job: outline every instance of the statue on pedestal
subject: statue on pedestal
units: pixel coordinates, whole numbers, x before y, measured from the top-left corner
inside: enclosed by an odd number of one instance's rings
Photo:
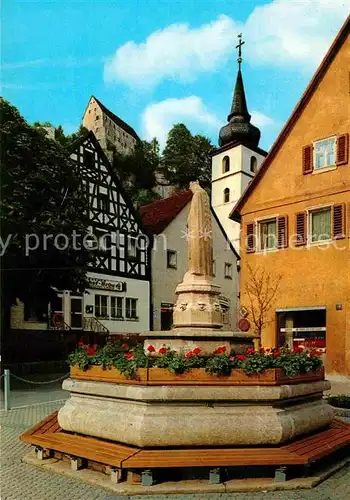
[[[187,223],[188,255],[188,271],[186,274],[186,280],[193,275],[202,276],[211,281],[213,274],[213,254],[212,231],[211,214],[209,197],[206,191],[200,185],[198,181],[190,182],[190,189],[193,194]]]

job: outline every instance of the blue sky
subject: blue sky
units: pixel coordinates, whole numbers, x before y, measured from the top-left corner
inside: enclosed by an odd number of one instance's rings
[[[93,94],[115,113],[132,125],[142,138],[149,139],[155,135],[163,142],[172,123],[183,122],[195,133],[206,134],[216,145],[219,129],[226,121],[237,71],[236,36],[241,31],[246,42],[243,48],[243,74],[249,108],[253,121],[262,131],[261,148],[269,148],[287,119],[350,10],[350,0],[142,0],[82,0],[2,0],[2,95],[18,108],[27,121],[50,121],[56,125],[61,124],[69,134],[78,127],[89,97]]]

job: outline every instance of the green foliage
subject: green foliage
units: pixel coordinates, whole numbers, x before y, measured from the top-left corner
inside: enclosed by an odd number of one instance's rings
[[[211,374],[215,374],[219,375],[228,376],[230,375],[231,371],[237,364],[234,358],[229,356],[225,354],[217,354],[212,357],[209,357],[206,363],[206,371]]]
[[[166,354],[159,356],[153,358],[153,362],[155,367],[162,368],[166,368],[171,372],[177,374],[182,374],[188,371],[193,368],[200,368],[205,366],[205,358],[199,356],[193,355],[189,357],[181,353],[176,352],[171,350],[167,350]]]
[[[211,183],[211,157],[210,155],[214,148],[209,139],[203,136],[199,135],[192,136],[192,134],[184,124],[176,124],[169,132],[165,148],[164,149],[162,159],[165,175],[171,185],[175,185],[180,189],[188,188],[190,182],[198,179],[204,188],[209,188]]]
[[[350,396],[346,395],[338,395],[336,396],[331,396],[327,397],[327,402],[331,405],[338,408],[350,409]]]
[[[110,145],[110,147],[113,151],[113,160],[112,164],[124,188],[133,201],[136,206],[140,206],[151,202],[160,197],[153,190],[156,184],[156,172],[159,167],[160,163],[159,142],[154,138],[151,142],[143,141],[138,143],[133,154],[125,155],[118,153],[114,147]]]
[[[259,374],[270,368],[281,368],[287,376],[293,376],[311,371],[318,371],[322,366],[322,361],[316,351],[294,352],[286,349],[266,351],[262,349],[258,352],[251,348],[247,349],[246,354],[228,354],[221,348],[211,355],[204,356],[195,350],[184,353],[179,353],[166,348],[157,353],[152,345],[148,347],[149,352],[146,354],[142,343],[138,343],[135,347],[117,342],[112,341],[107,343],[104,347],[98,348],[96,353],[91,346],[79,346],[69,357],[69,364],[72,366],[76,365],[85,370],[91,365],[96,364],[106,368],[114,367],[127,376],[131,378],[135,377],[138,368],[154,367],[168,369],[171,373],[182,374],[194,368],[204,368],[208,373],[223,376],[229,376],[233,368],[241,369],[248,375]]]
[[[247,359],[239,361],[238,362],[239,367],[243,369],[247,374],[256,374],[263,373],[266,369],[274,367],[274,360],[273,356],[267,356],[263,354],[259,353],[253,353],[249,355],[248,354]]]
[[[68,356],[68,362],[70,366],[77,366],[82,370],[86,371],[89,367],[90,365],[94,364],[93,361],[93,356],[89,355],[86,349],[81,346],[80,346]],[[100,359],[96,356],[95,360],[97,364],[101,364],[103,366]]]
[[[320,357],[314,353],[316,352],[312,350],[310,354],[308,351],[290,353],[287,349],[281,349],[281,353],[280,356],[274,357],[274,367],[283,369],[286,376],[294,376],[300,374],[306,373],[310,371],[315,371],[319,370],[322,366],[322,361]]]
[[[87,266],[93,256],[83,248],[78,250],[73,247],[73,231],[83,236],[87,231],[89,220],[85,212],[86,198],[81,188],[80,170],[70,161],[68,150],[58,142],[47,138],[44,130],[31,126],[23,119],[16,108],[2,98],[0,102],[1,164],[1,190],[0,205],[2,221],[2,242],[9,238],[9,244],[2,258],[2,266],[3,306],[6,311],[17,297],[27,303],[34,297],[38,303],[42,302],[47,303],[54,294],[51,287],[59,289],[84,290],[86,284],[85,277]],[[39,240],[39,247],[27,255],[25,251],[26,236],[31,235],[31,246],[36,240],[35,235]],[[63,241],[59,234],[67,235],[68,241],[67,248],[61,251],[54,243],[54,238],[58,236],[61,246]],[[52,235],[46,241],[44,246],[44,235]]]

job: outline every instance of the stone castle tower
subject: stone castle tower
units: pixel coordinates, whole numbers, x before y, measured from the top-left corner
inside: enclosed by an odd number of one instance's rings
[[[227,118],[228,123],[221,128],[219,135],[219,147],[212,156],[212,181],[211,204],[225,231],[230,241],[239,254],[240,224],[228,218],[231,211],[260,166],[267,153],[258,147],[260,136],[260,130],[250,123],[251,116],[248,111],[241,69],[240,50],[238,60],[239,66],[230,113]]]

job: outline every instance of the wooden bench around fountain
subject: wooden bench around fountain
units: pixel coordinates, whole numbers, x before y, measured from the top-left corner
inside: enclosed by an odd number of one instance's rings
[[[195,468],[209,469],[209,478],[212,483],[220,482],[220,469],[229,467],[256,466],[274,467],[276,480],[285,480],[290,470],[296,467],[305,475],[309,466],[339,449],[350,446],[350,425],[332,417],[332,410],[322,398],[322,391],[331,385],[325,380],[323,371],[286,378],[279,370],[268,370],[258,376],[245,375],[242,370],[236,370],[228,377],[210,375],[201,369],[181,375],[174,375],[166,370],[154,368],[139,370],[138,380],[128,379],[115,369],[107,370],[95,366],[86,371],[72,367],[70,379],[64,381],[64,388],[71,390],[71,398],[59,413],[55,412],[21,436],[22,440],[35,446],[38,458],[55,457],[61,460],[68,456],[74,469],[89,467],[110,472],[112,480],[119,482],[125,480],[150,485],[154,480],[154,472],[158,470]],[[244,413],[239,419],[226,417],[227,427],[223,430],[224,442],[213,444],[213,435],[205,442],[206,433],[200,430],[203,412],[211,413],[214,402],[208,403],[206,391],[214,388],[217,395],[215,404],[220,408],[251,408],[258,419],[253,421]],[[170,425],[180,418],[175,404],[190,411],[185,411],[187,423],[179,422],[180,434],[172,433],[171,428],[165,428],[164,419],[157,419],[153,411],[161,401],[168,403],[172,416]],[[294,411],[293,407],[298,413],[300,434],[291,438],[290,425],[284,434],[282,424],[276,434],[272,427],[282,420],[281,413]],[[104,403],[110,404],[112,399],[116,405],[126,406],[122,422],[119,414],[107,412],[107,418],[96,428],[96,412],[106,410]],[[130,411],[130,400],[137,406],[149,410],[149,420],[145,411],[142,428],[151,428],[151,432],[144,437],[133,427],[140,418]],[[268,430],[257,432],[253,428],[269,406],[267,413],[269,424]],[[150,438],[153,431],[155,436],[167,436],[164,442],[141,443]],[[310,406],[308,419],[300,415],[300,410],[307,402]],[[317,430],[309,430],[311,414],[317,422]],[[236,444],[227,444],[232,438],[235,434]],[[197,392],[194,406],[192,392]],[[196,436],[191,445],[189,436]],[[257,390],[260,394],[258,399],[254,399]],[[64,422],[65,431],[60,424],[60,419]],[[176,434],[183,443],[176,442]],[[115,440],[116,431],[121,441]],[[127,427],[131,427],[132,432],[127,433]],[[216,441],[223,441],[216,434]],[[239,432],[230,432],[235,427]],[[112,427],[107,423],[112,420]],[[171,441],[176,444],[168,446]],[[109,432],[113,433],[112,441]]]

